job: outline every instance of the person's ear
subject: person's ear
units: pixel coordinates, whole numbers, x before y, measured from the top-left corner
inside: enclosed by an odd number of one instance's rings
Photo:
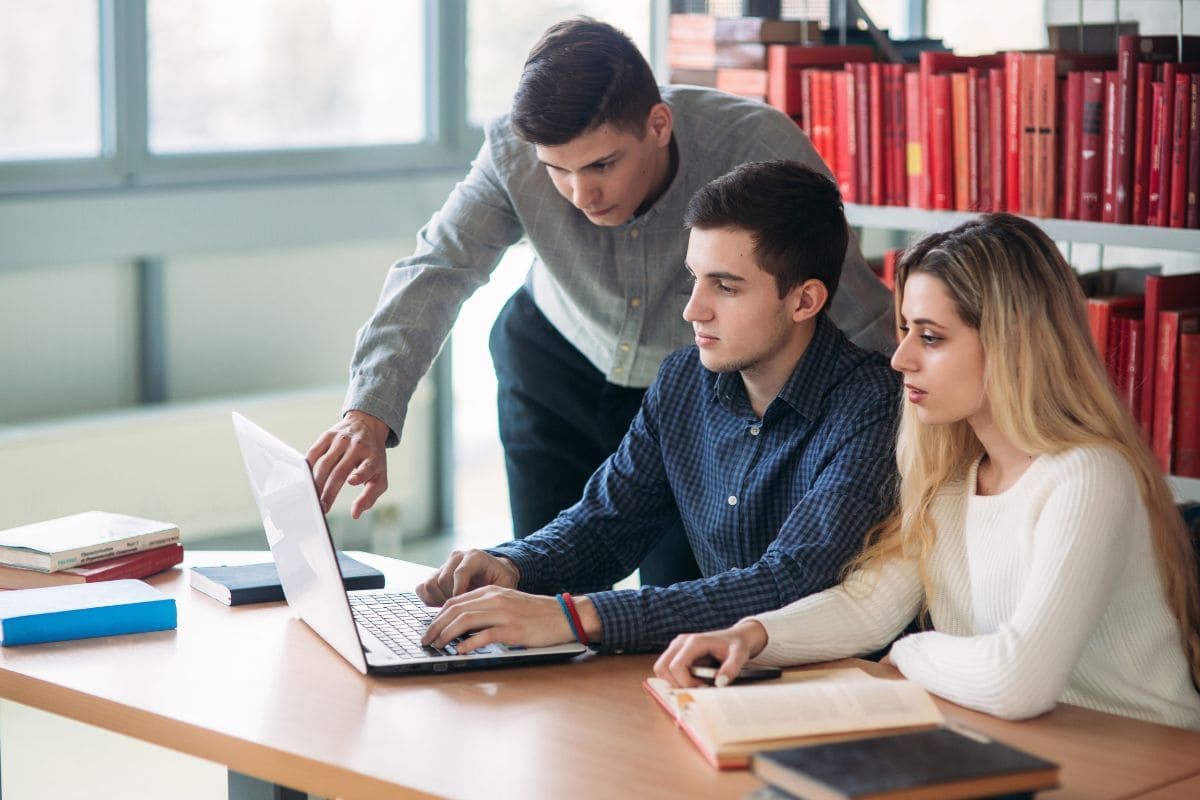
[[[670,141],[673,127],[673,117],[670,108],[666,103],[660,102],[652,107],[647,118],[647,135],[651,137],[657,146],[664,147],[668,145]]]
[[[824,282],[817,279],[811,278],[793,288],[790,294],[792,298],[792,317],[794,322],[801,322],[815,317],[827,304],[829,297],[828,290]]]

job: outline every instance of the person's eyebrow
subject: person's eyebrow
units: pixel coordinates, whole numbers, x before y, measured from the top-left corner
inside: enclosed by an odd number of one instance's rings
[[[583,165],[582,169],[598,165],[615,157],[619,153],[619,149],[599,157],[587,164]],[[565,169],[565,168],[551,163],[540,158],[537,161],[544,166],[556,169]]]
[[[937,328],[941,329],[945,329],[945,326],[933,320],[926,318],[920,318],[909,321],[909,325],[918,325]]]

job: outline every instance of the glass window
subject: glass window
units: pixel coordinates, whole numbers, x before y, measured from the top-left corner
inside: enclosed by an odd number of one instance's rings
[[[425,138],[425,26],[422,0],[147,0],[150,151],[160,153],[411,143]]]
[[[34,3],[23,0],[0,0],[0,80],[0,160],[24,160],[98,156],[101,151],[97,4],[68,0],[44,0]]]
[[[508,111],[527,54],[542,32],[556,21],[582,14],[607,22],[624,31],[647,57],[649,53],[651,10],[650,0],[553,0],[534,4],[524,0],[472,0],[468,5],[468,29],[467,70],[468,120],[477,126]]]

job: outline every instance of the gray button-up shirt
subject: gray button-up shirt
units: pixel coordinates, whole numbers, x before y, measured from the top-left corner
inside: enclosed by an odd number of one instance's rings
[[[445,339],[465,299],[487,279],[506,249],[526,236],[536,255],[526,282],[541,313],[614,385],[648,387],[666,354],[693,341],[692,327],[681,316],[692,286],[684,265],[688,236],[681,220],[688,201],[699,188],[740,164],[756,160],[793,159],[830,174],[804,134],[787,116],[761,103],[697,87],[668,86],[661,91],[672,111],[680,164],[670,186],[648,211],[615,228],[594,225],[555,189],[533,146],[516,137],[505,115],[487,126],[485,142],[465,179],[456,186],[441,209],[419,233],[416,253],[393,264],[384,285],[377,310],[359,332],[344,409],[362,410],[388,423],[394,441],[402,428],[411,395]],[[858,345],[887,352],[895,347],[890,295],[868,268],[853,236],[831,312],[832,320]]]

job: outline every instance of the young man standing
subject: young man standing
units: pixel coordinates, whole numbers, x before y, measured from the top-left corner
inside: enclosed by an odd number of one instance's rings
[[[865,532],[890,510],[900,383],[882,355],[854,346],[824,312],[837,290],[848,232],[837,188],[829,178],[793,161],[747,163],[698,191],[684,217],[691,230],[685,265],[694,285],[682,315],[693,329],[695,345],[668,355],[619,448],[588,481],[582,499],[533,536],[484,551],[456,552],[417,592],[426,602],[445,606],[425,637],[438,648],[469,631],[475,633],[455,647],[462,653],[497,640],[512,645],[539,645],[579,639],[613,651],[664,647],[676,633],[722,627],[758,610],[772,609],[837,583],[842,565],[861,548]],[[681,525],[705,577],[672,585],[618,591],[602,590],[632,571],[670,525]]]
[[[663,358],[693,338],[680,316],[688,291],[682,264],[688,238],[681,221],[686,201],[707,182],[748,161],[788,158],[829,174],[804,134],[788,117],[763,104],[696,87],[658,87],[646,61],[623,32],[582,17],[551,26],[529,54],[510,115],[492,123],[470,172],[419,235],[416,253],[392,266],[375,313],[359,333],[342,419],[317,440],[308,453],[323,504],[328,510],[344,483],[364,487],[351,508],[355,518],[371,506],[387,486],[385,446],[398,442],[412,393],[446,337],[463,301],[486,280],[506,249],[525,236],[536,255],[524,287],[511,298],[495,324],[490,342],[497,372],[500,435],[504,446],[514,528],[518,538],[539,529],[579,498],[586,480],[621,440]],[[855,243],[848,248],[840,296],[829,312],[836,324],[861,346],[890,352],[895,340],[890,296],[868,269]],[[664,585],[698,573],[681,532],[675,532],[643,566],[642,582]]]

